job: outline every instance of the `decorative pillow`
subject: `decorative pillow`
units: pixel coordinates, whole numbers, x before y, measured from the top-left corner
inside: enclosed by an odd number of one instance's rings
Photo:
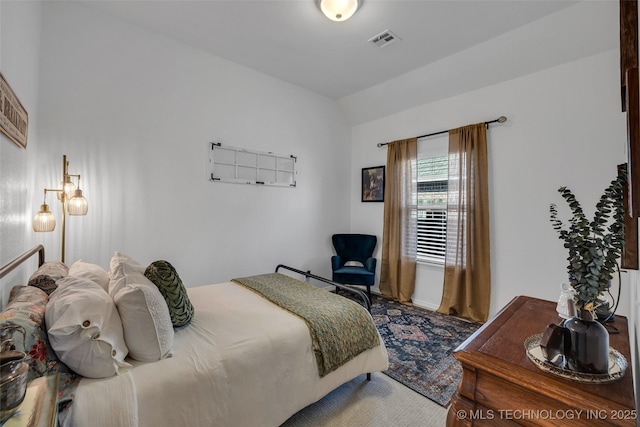
[[[168,261],[158,260],[149,265],[143,274],[157,286],[166,301],[171,317],[172,324],[176,327],[182,326],[188,324],[194,316],[194,309],[188,297],[187,291],[174,267]]]
[[[126,285],[125,279],[125,275],[136,273],[144,274],[144,266],[137,261],[125,254],[116,251],[112,257],[110,263],[110,277],[108,291],[111,296],[114,297],[120,289]]]
[[[11,290],[8,304],[0,314],[0,329],[8,331],[16,350],[25,352],[30,366],[28,376],[29,380],[48,374],[70,372],[69,368],[60,362],[49,343],[44,320],[45,308],[49,299],[45,292],[33,286],[16,286]]]
[[[45,327],[44,314],[48,298],[45,293],[36,287],[26,286],[16,286],[11,290],[8,304],[0,314],[0,328],[9,331],[9,339],[13,339],[13,344],[16,350],[23,351],[27,354],[27,361],[30,366],[28,377],[28,381],[44,375],[56,374],[60,375],[58,399],[59,412],[71,403],[81,377],[72,371],[63,363],[57,357],[50,345]]]
[[[104,289],[108,292],[109,284],[109,273],[101,267],[99,265],[86,262],[82,260],[77,260],[69,269],[68,276],[81,277],[89,279],[100,285]]]
[[[153,284],[140,273],[125,276],[126,285],[119,290],[114,299],[116,305],[122,321],[125,341],[129,350],[129,357],[140,361],[151,362],[156,361],[172,355],[174,336],[173,326],[167,305],[159,291]]]
[[[29,279],[30,281],[38,276],[42,275],[46,275],[51,277],[52,279],[57,280],[67,276],[69,271],[68,267],[63,263],[59,261],[50,261],[44,263],[33,273]]]
[[[55,280],[51,277],[47,275],[39,275],[28,282],[28,286],[33,286],[42,290],[49,296],[57,287]]]
[[[48,335],[51,346],[60,360],[76,372],[88,378],[101,378],[115,375],[130,367],[124,360],[128,352],[124,339],[121,321],[113,301],[100,285],[86,278],[70,276],[57,281],[58,289],[51,295],[45,311],[45,320],[48,327]]]

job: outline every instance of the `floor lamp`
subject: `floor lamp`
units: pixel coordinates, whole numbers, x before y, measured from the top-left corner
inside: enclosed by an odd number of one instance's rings
[[[33,230],[36,232],[50,232],[54,231],[56,223],[55,219],[46,202],[46,197],[48,192],[55,192],[62,205],[62,215],[61,226],[62,230],[61,243],[61,260],[64,264],[65,258],[65,237],[66,233],[65,224],[66,215],[86,215],[88,210],[88,204],[80,189],[80,175],[69,174],[68,169],[69,163],[65,154],[63,157],[63,174],[62,181],[59,189],[44,189],[44,199],[40,209],[33,219]],[[72,178],[76,178],[78,184],[77,188],[72,182]]]

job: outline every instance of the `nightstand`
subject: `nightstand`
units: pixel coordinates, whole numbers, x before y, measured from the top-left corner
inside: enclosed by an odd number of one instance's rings
[[[455,356],[463,366],[463,377],[448,413],[447,426],[511,426],[516,425],[539,426],[636,426],[637,416],[635,405],[627,321],[626,317],[616,316],[613,324],[620,332],[610,335],[610,346],[617,350],[626,358],[628,365],[624,377],[615,382],[603,384],[584,383],[562,378],[539,369],[527,356],[524,344],[526,338],[543,332],[548,324],[561,321],[555,310],[556,303],[519,295],[493,318],[456,349]]]
[[[18,411],[14,416],[7,420],[3,427],[57,427],[57,401],[59,374],[41,377],[34,379],[28,383],[25,398],[21,404]]]

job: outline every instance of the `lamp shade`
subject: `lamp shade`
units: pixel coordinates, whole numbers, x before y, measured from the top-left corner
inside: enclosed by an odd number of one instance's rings
[[[88,204],[86,198],[82,196],[82,192],[80,189],[76,189],[73,197],[69,200],[68,205],[68,211],[69,215],[86,215],[88,211]]]
[[[32,225],[35,232],[52,232],[55,228],[56,222],[54,217],[47,204],[42,204],[39,212],[34,216]]]
[[[320,0],[320,7],[323,13],[331,20],[339,22],[349,19],[356,11],[358,7],[358,0]]]
[[[63,191],[57,192],[57,196],[58,200],[61,200],[63,195],[64,194],[68,200],[73,194],[76,189],[75,186],[71,180],[70,176],[66,175],[61,183],[59,188]]]

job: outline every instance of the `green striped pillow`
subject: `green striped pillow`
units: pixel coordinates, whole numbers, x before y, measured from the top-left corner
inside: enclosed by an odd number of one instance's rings
[[[150,264],[145,270],[144,275],[158,287],[168,306],[172,323],[174,327],[178,327],[188,324],[191,320],[194,314],[194,309],[188,297],[186,289],[183,284],[174,267],[167,261],[159,260]]]

